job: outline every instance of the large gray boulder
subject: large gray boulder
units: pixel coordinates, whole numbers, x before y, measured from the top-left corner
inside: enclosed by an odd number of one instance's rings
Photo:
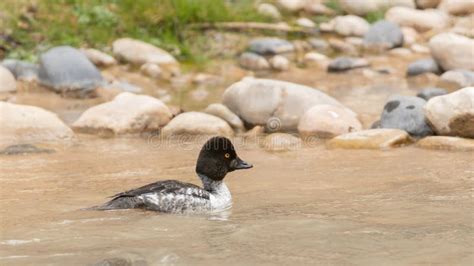
[[[467,87],[449,94],[436,97],[430,99],[424,108],[426,117],[433,128],[438,135],[444,135],[465,137],[470,138],[474,138],[474,87]]]
[[[247,123],[251,125],[265,125],[267,130],[274,131],[296,130],[300,117],[310,108],[316,105],[325,104],[333,105],[343,107],[343,105],[333,98],[318,90],[305,86],[293,83],[282,81],[265,79],[246,78],[228,87],[223,95],[222,102],[225,105],[233,112],[243,119]],[[352,111],[348,109],[352,114]]]
[[[403,46],[404,36],[400,28],[397,24],[385,20],[381,20],[371,25],[368,31],[364,36],[364,44],[367,46],[380,46],[386,48],[393,48]]]
[[[385,104],[380,121],[380,128],[387,128],[406,130],[410,135],[421,137],[434,134],[431,128],[428,124],[425,117],[423,108],[426,102],[424,99],[412,96],[392,96],[386,104]]]
[[[103,84],[103,80],[101,74],[94,64],[91,63],[83,53],[76,49],[68,46],[60,46],[52,48],[45,53],[42,54],[39,59],[39,77],[40,83],[58,92],[73,91],[90,91]]]

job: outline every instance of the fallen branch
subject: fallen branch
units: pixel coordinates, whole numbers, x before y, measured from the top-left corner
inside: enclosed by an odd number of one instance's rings
[[[222,22],[220,23],[201,23],[193,24],[189,25],[190,28],[207,30],[208,29],[239,30],[237,31],[254,30],[265,30],[282,32],[291,33],[299,33],[309,35],[316,35],[320,32],[315,28],[307,28],[293,27],[286,25],[266,23],[252,22]]]

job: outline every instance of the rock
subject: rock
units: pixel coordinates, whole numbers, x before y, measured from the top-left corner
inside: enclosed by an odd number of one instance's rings
[[[290,62],[289,61],[286,57],[279,55],[275,55],[277,56],[273,56],[269,61],[272,68],[276,70],[283,71],[288,70]]]
[[[109,136],[114,135],[132,133],[137,133],[153,131],[158,131],[164,125],[168,123],[172,116],[168,107],[159,100],[149,96],[141,95],[136,95],[132,93],[124,92],[115,97],[112,101],[95,106],[88,109],[80,116],[78,120],[73,123],[73,127],[77,130],[84,133],[96,134]]]
[[[427,54],[431,53],[430,52],[430,49],[427,47],[423,45],[416,43],[415,43],[411,45],[410,48],[414,53]]]
[[[443,0],[440,5],[438,9],[444,10],[452,15],[465,15],[469,14],[474,13],[474,2],[471,0]]]
[[[416,0],[416,6],[421,9],[436,8],[439,4],[442,1],[440,0]]]
[[[244,52],[240,57],[239,60],[239,65],[244,68],[246,69],[253,70],[265,70],[270,69],[270,65],[268,61],[263,57],[257,54],[248,52]]]
[[[169,137],[175,135],[215,135],[232,136],[233,132],[231,128],[227,122],[220,118],[216,116],[204,113],[196,112],[186,112],[178,115],[173,119],[163,128],[162,133],[164,136]]]
[[[366,14],[377,12],[382,12],[387,9],[391,7],[398,6],[403,6],[411,8],[415,8],[414,0],[365,0],[361,1],[347,0],[339,0],[342,9],[346,12],[350,14],[355,14],[361,16],[368,15]]]
[[[425,100],[418,97],[410,96],[392,96],[385,105],[380,120],[380,127],[383,128],[400,129],[405,131],[414,136],[419,136],[421,137],[434,134],[431,128],[426,122],[423,108],[426,102]]]
[[[40,148],[30,144],[18,144],[16,145],[11,145],[0,151],[0,155],[20,155],[29,154],[48,153],[52,153],[55,151],[51,149]]]
[[[347,109],[331,105],[318,105],[307,110],[301,118],[298,125],[298,131],[303,138],[310,136],[315,136],[323,138],[331,138],[338,135],[361,130],[362,126],[354,114],[348,111]]]
[[[250,41],[249,46],[249,51],[262,55],[271,55],[284,53],[293,52],[294,51],[294,47],[292,43],[286,40],[270,37],[266,37],[262,38],[257,38]]]
[[[9,70],[14,75],[17,80],[27,81],[31,81],[38,80],[38,66],[34,64],[28,62],[12,59],[7,59],[3,61],[1,65]]]
[[[340,72],[350,70],[356,68],[366,67],[370,65],[368,61],[367,60],[363,58],[343,57],[338,57],[330,62],[328,66],[328,72]]]
[[[310,44],[312,48],[319,52],[324,53],[329,51],[330,47],[329,43],[326,40],[322,39],[311,38],[307,40],[309,44]]]
[[[278,9],[274,5],[267,3],[262,3],[258,5],[257,9],[258,13],[264,16],[272,18],[276,20],[280,20],[281,19],[281,15]]]
[[[386,20],[393,22],[403,27],[412,27],[419,31],[438,30],[446,28],[449,24],[449,16],[444,12],[434,9],[417,10],[415,9],[404,7],[393,7],[386,12],[385,17]]]
[[[154,63],[166,68],[169,67],[173,68],[179,65],[177,61],[173,56],[167,52],[151,44],[142,41],[129,38],[122,38],[113,42],[112,49],[113,47],[113,53],[118,59],[134,64],[138,65],[142,65],[146,63]]]
[[[329,58],[323,54],[322,54],[315,52],[310,52],[306,54],[305,54],[303,59],[305,64],[311,66],[318,66],[322,68],[326,69],[329,63]]]
[[[412,55],[412,54],[411,50],[410,50],[406,48],[396,48],[391,50],[388,52],[392,55],[397,56],[408,56]]]
[[[245,130],[244,125],[241,119],[228,108],[225,105],[217,103],[213,103],[215,104],[211,104],[203,111],[206,113],[213,115],[222,119],[226,121],[233,128],[240,132]]]
[[[444,87],[450,87],[454,89],[458,89],[466,87],[474,86],[474,72],[467,70],[460,69],[456,70],[451,70],[446,72],[441,75],[440,80],[440,84]]]
[[[254,127],[243,134],[242,136],[247,139],[257,139],[258,137],[263,135],[265,131],[265,128],[262,126],[256,126]]]
[[[222,102],[225,105],[233,112],[250,125],[265,125],[269,131],[275,131],[296,130],[300,118],[307,110],[313,106],[321,104],[327,104],[344,107],[338,101],[318,90],[305,86],[293,83],[283,81],[264,79],[245,78],[227,88],[223,95]]]
[[[307,41],[301,40],[295,40],[292,42],[294,47],[294,52],[298,55],[311,50],[312,49],[311,44],[310,45]],[[293,57],[295,56],[289,55]]]
[[[306,1],[307,0],[277,0],[277,4],[283,9],[286,11],[291,12],[296,12],[301,10],[305,7]]]
[[[416,143],[416,146],[422,148],[440,150],[463,151],[474,151],[474,139],[469,139],[456,137],[438,136],[431,136],[422,139]]]
[[[429,44],[430,49],[433,57],[444,70],[464,69],[474,71],[474,60],[472,60],[474,57],[474,40],[454,33],[442,33],[437,35],[430,39]]]
[[[393,48],[402,46],[403,42],[404,36],[400,28],[397,24],[388,21],[382,20],[371,25],[369,29],[364,36],[364,45],[369,46],[380,46],[388,48]]]
[[[263,148],[268,151],[280,152],[285,151],[296,150],[300,149],[302,145],[302,141],[299,138],[289,134],[283,133],[274,133],[265,137],[262,143]]]
[[[1,127],[0,141],[0,145],[12,145],[16,144],[29,143],[33,144],[39,142],[59,142],[70,141],[74,139],[74,132],[60,120],[57,115],[38,107],[23,105],[19,105],[0,101],[0,123]]]
[[[425,114],[429,122],[432,126],[435,132],[439,135],[457,136],[470,138],[474,138],[474,87],[467,87],[446,95],[435,97],[430,99],[425,106]]]
[[[330,27],[332,27],[332,30],[338,34],[345,36],[364,36],[368,32],[370,25],[366,20],[360,17],[352,15],[348,15],[344,16],[338,16],[329,22]]]
[[[105,67],[117,64],[117,61],[111,56],[105,53],[95,49],[83,49],[85,48],[79,50],[91,61],[91,62],[97,66],[103,66]]]
[[[425,88],[417,94],[417,97],[419,97],[427,101],[432,98],[437,96],[444,95],[448,93],[445,89],[439,88]]]
[[[454,26],[450,29],[450,33],[451,32],[471,38],[474,38],[474,13],[473,13],[468,16],[461,17],[457,17],[453,20],[455,21]]]
[[[435,60],[431,58],[426,58],[428,59],[420,59],[416,61],[409,64],[406,72],[407,76],[414,76],[425,73],[429,73],[440,74],[441,71],[437,64]]]
[[[381,121],[379,120],[375,120],[377,121],[374,121],[371,125],[370,129],[376,129],[381,128]]]
[[[319,2],[318,0],[314,1],[311,1],[307,2],[304,8],[305,12],[306,12],[313,15],[320,15],[333,16],[335,13],[335,11],[324,4]]]
[[[358,149],[386,149],[400,146],[411,143],[411,139],[408,133],[402,130],[396,129],[391,129],[381,128],[379,129],[373,129],[365,130],[349,133],[335,137],[328,142],[327,145],[330,148]]]
[[[11,72],[6,68],[0,65],[0,93],[3,92],[9,92],[16,91],[16,82],[15,78]]]
[[[147,76],[152,77],[150,78],[158,79],[162,77],[163,72],[161,68],[158,64],[154,63],[145,63],[140,67],[140,71]]]
[[[301,27],[305,27],[312,28],[316,27],[316,24],[311,20],[307,18],[299,18],[296,20],[296,24]]]
[[[338,52],[348,55],[353,56],[357,56],[358,54],[358,52],[355,46],[349,43],[336,39],[333,38],[329,40],[330,47],[335,51]]]
[[[359,37],[345,37],[344,40],[349,44],[350,44],[359,49],[360,48],[362,48],[364,43],[363,39]]]
[[[408,46],[413,44],[419,39],[419,35],[417,31],[413,28],[409,27],[402,27],[401,29],[403,36],[403,44],[408,45]]]
[[[103,84],[103,80],[101,74],[97,68],[88,60],[86,56],[76,49],[68,46],[58,46],[50,49],[41,55],[39,61],[39,79],[40,83],[58,92],[75,91],[88,92]]]

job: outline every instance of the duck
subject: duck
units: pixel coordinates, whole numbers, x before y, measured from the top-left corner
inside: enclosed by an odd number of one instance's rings
[[[227,137],[217,136],[209,139],[203,146],[200,151],[196,164],[195,171],[202,183],[202,188],[197,185],[176,180],[167,180],[159,181],[134,189],[123,192],[113,195],[111,200],[99,206],[93,207],[93,209],[98,210],[137,209],[142,209],[166,213],[184,213],[211,212],[229,209],[232,205],[232,197],[230,192],[224,181],[225,176],[230,172],[237,170],[248,169],[254,166],[239,158],[232,143]]]

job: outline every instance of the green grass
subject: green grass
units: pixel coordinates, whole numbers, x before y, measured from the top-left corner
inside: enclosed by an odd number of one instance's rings
[[[235,21],[264,21],[268,20],[257,13],[251,0],[241,0],[233,2],[230,7],[225,0],[49,0],[35,1],[37,5],[32,5],[30,0],[1,0],[0,9],[7,15],[7,19],[0,20],[0,37],[7,36],[9,38],[0,38],[0,45],[6,52],[6,57],[24,59],[34,61],[37,54],[51,47],[59,45],[70,45],[76,47],[86,46],[101,49],[108,49],[113,41],[118,38],[125,37],[137,38],[161,47],[171,52],[181,60],[192,62],[200,62],[204,60],[203,55],[192,51],[191,46],[197,41],[206,41],[199,39],[200,34],[189,29],[188,25],[193,23]]]
[[[365,15],[365,19],[371,24],[380,20],[384,19],[385,11],[387,10],[382,10],[384,11],[377,11],[369,12],[369,13]]]

